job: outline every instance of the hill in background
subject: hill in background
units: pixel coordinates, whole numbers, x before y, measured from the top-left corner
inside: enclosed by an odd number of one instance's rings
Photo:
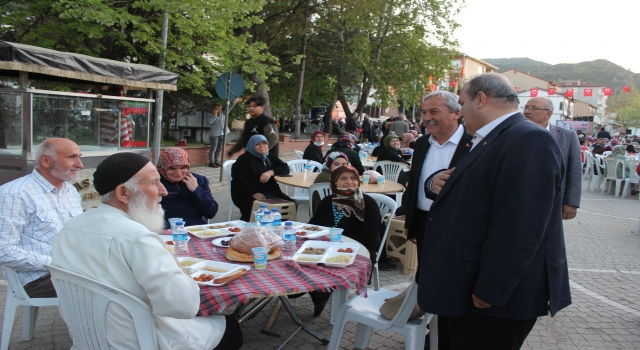
[[[605,59],[601,59],[571,64],[564,63],[552,65],[544,62],[538,61],[526,57],[524,58],[498,58],[494,59],[490,58],[483,60],[500,68],[500,72],[508,70],[512,68],[525,72],[543,79],[556,82],[560,80],[579,80],[586,83],[619,88],[632,80],[636,86],[640,86],[640,74],[635,73]]]

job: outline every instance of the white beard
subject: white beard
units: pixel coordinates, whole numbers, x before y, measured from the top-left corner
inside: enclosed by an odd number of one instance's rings
[[[159,204],[153,203],[153,207],[149,209],[149,197],[141,191],[137,191],[132,194],[132,199],[128,206],[128,214],[131,219],[141,224],[151,231],[157,233],[164,229],[164,211]]]
[[[71,172],[71,170],[66,171],[62,171],[60,167],[57,163],[53,162],[51,167],[50,172],[54,177],[65,182],[77,180],[79,177],[79,172]]]

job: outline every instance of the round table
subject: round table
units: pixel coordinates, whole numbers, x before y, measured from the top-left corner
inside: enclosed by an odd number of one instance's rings
[[[314,182],[319,173],[311,173],[310,178],[304,178],[304,172],[299,172],[297,173],[291,173],[292,176],[288,177],[279,176],[275,176],[275,180],[279,183],[290,186],[308,189]],[[360,188],[366,193],[393,193],[402,192],[404,188],[401,184],[393,181],[386,180],[384,184],[361,184]]]

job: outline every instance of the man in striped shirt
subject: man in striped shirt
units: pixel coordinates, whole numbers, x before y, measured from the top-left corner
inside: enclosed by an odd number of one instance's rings
[[[51,263],[51,251],[54,240],[60,230],[68,220],[82,213],[80,197],[76,189],[66,181],[76,181],[83,166],[80,158],[81,154],[79,146],[72,141],[62,138],[49,138],[40,144],[35,155],[36,164],[32,173],[0,186],[0,264],[16,270],[25,290],[30,297],[55,297],[56,293],[51,281],[49,273],[45,266]]]

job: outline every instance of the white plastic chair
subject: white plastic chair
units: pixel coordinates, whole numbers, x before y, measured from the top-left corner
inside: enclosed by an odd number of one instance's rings
[[[584,157],[583,174],[585,180],[590,181],[593,175],[593,162],[591,159],[593,158],[593,154],[591,152],[587,151],[582,151],[582,156]]]
[[[223,168],[225,173],[227,177],[228,185],[230,196],[230,205],[228,215],[228,221],[231,221],[233,213],[235,206],[231,198],[231,188],[232,174],[231,169],[236,160],[228,160],[223,163]]]
[[[390,227],[390,223],[395,213],[397,206],[396,202],[391,198],[381,194],[367,194],[371,197],[377,202],[380,210],[381,222],[384,223],[384,220],[387,214],[390,214],[389,221],[386,225],[384,233],[381,239],[381,243],[376,255],[375,263],[373,267],[372,275],[372,279],[373,287],[376,291],[380,289],[379,277],[378,260],[382,252],[386,245],[386,241]]]
[[[298,150],[294,150],[298,159],[303,159],[303,157],[304,153],[302,151]]]
[[[437,349],[438,338],[437,321],[437,315],[425,314],[419,319],[407,321],[416,303],[418,286],[412,279],[405,298],[398,311],[392,320],[387,320],[380,315],[379,309],[386,299],[391,298],[399,294],[398,292],[385,289],[367,292],[367,297],[361,296],[355,296],[340,307],[334,327],[332,332],[328,350],[338,350],[346,323],[351,320],[357,322],[355,349],[365,349],[370,341],[374,328],[403,334],[405,339],[405,350],[423,349],[428,323],[430,336],[430,349]]]
[[[591,164],[591,168],[594,173],[591,177],[591,180],[588,187],[588,191],[594,192],[600,185],[602,181],[603,175],[603,168],[602,159],[603,158],[589,155],[588,157]]]
[[[604,194],[605,188],[609,194],[611,189],[612,182],[615,182],[615,189],[614,196],[617,197],[620,195],[620,191],[622,183],[624,176],[625,166],[625,162],[621,160],[612,157],[608,157],[604,159],[606,170],[606,174],[604,178],[604,182],[602,187],[601,194]],[[618,177],[617,173],[618,168],[622,168],[622,177]]]
[[[132,327],[137,334],[139,348],[145,350],[158,349],[155,321],[149,306],[136,297],[128,293],[75,273],[58,267],[47,266],[52,276],[52,280],[57,292],[63,314],[75,346],[79,349],[109,349],[106,334],[106,316],[108,305],[112,303],[118,304],[128,311],[133,320]]]
[[[33,338],[38,311],[39,307],[48,306],[58,306],[58,298],[30,298],[21,284],[16,271],[9,267],[3,265],[4,274],[7,281],[7,288],[5,308],[2,332],[2,339],[0,345],[0,350],[7,350],[9,346],[10,338],[15,320],[16,311],[19,306],[23,306],[23,340],[29,340]]]
[[[604,151],[602,155],[605,157],[608,157],[613,155],[613,152],[611,151]]]
[[[374,163],[373,170],[378,171],[379,166],[382,170],[382,174],[385,178],[385,180],[397,182],[400,172],[404,170],[408,171],[409,167],[404,163],[388,161],[378,161]]]
[[[313,195],[316,191],[319,195],[321,201],[324,197],[325,197],[332,194],[332,192],[330,188],[330,184],[327,182],[323,182],[325,183],[317,183],[310,186],[309,191],[309,204],[310,218],[314,217],[313,216]]]
[[[638,164],[640,164],[640,160],[627,160],[626,166],[629,170],[630,177],[625,179],[624,187],[622,193],[622,198],[630,195],[631,185],[640,183],[640,178],[636,171]],[[640,200],[640,194],[639,197]]]
[[[301,159],[292,160],[287,162],[290,168],[291,172],[296,173],[300,172],[304,172],[304,167],[308,160]],[[290,197],[297,201],[309,201],[309,190],[303,188],[295,187],[293,196]],[[322,169],[323,165],[315,161],[309,161],[312,167],[311,171],[314,171],[318,169]],[[286,194],[288,191],[288,186],[285,190]]]

